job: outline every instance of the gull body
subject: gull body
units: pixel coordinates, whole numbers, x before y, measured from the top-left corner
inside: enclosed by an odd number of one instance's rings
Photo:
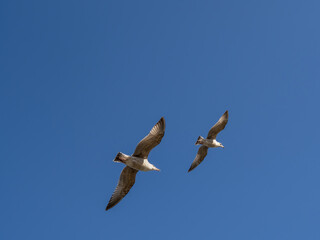
[[[204,139],[201,135],[196,143],[196,145],[199,145],[200,144],[205,146],[209,148],[213,148],[220,147],[224,148],[224,146],[219,142],[215,140],[217,139]]]
[[[114,162],[121,162],[134,169],[142,171],[153,171],[151,170],[157,171],[161,171],[149,162],[147,158],[144,158],[132,156],[127,155],[120,152],[119,152],[114,160]]]

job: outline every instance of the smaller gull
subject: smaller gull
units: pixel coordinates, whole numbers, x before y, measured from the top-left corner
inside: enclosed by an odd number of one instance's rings
[[[164,135],[165,131],[165,121],[163,116],[152,129],[148,135],[140,141],[136,148],[134,153],[130,156],[119,152],[113,161],[123,163],[127,166],[122,170],[118,184],[106,208],[106,210],[110,209],[121,201],[126,195],[134,184],[136,175],[139,170],[144,171],[161,171],[148,161],[148,156],[150,151],[160,143]]]
[[[210,130],[206,139],[201,136],[198,137],[196,144],[197,145],[201,144],[202,146],[200,147],[196,156],[188,171],[189,172],[193,170],[195,168],[203,161],[207,154],[208,150],[208,148],[213,148],[220,147],[224,148],[224,147],[220,142],[216,141],[217,134],[224,129],[228,121],[228,111],[226,111],[221,117],[218,121]]]

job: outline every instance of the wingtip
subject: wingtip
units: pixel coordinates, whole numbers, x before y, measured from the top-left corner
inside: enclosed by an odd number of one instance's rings
[[[110,205],[110,204],[109,202],[105,209],[105,211],[107,211],[113,207],[115,205]]]
[[[223,115],[227,116],[225,117],[228,118],[228,114],[229,116],[228,111],[227,109]]]
[[[161,122],[163,126],[163,131],[165,129],[166,123],[164,117],[160,117],[162,118],[158,121]]]

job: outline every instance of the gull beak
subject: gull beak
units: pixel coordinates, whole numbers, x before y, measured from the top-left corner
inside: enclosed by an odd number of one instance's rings
[[[224,148],[223,144],[221,147]]]
[[[161,172],[159,171],[161,170],[155,167],[154,168],[153,170]]]

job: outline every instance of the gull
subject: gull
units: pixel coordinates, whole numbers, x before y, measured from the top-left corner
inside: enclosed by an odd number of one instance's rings
[[[224,148],[224,147],[220,142],[216,141],[217,134],[224,129],[228,121],[228,111],[226,111],[221,117],[218,121],[210,130],[206,139],[201,136],[199,136],[195,145],[199,145],[200,144],[202,145],[199,149],[197,154],[188,171],[189,172],[193,170],[195,168],[203,161],[207,154],[208,150],[208,148],[213,148],[220,147]]]
[[[160,143],[164,135],[165,131],[165,121],[163,116],[155,125],[151,130],[148,135],[141,140],[136,147],[134,153],[130,156],[120,152],[118,153],[113,161],[123,163],[126,165],[122,171],[116,188],[110,199],[108,204],[105,211],[113,207],[121,201],[131,189],[135,182],[135,178],[138,171],[160,171],[160,169],[156,168],[153,164],[149,163],[148,158],[150,151]]]

